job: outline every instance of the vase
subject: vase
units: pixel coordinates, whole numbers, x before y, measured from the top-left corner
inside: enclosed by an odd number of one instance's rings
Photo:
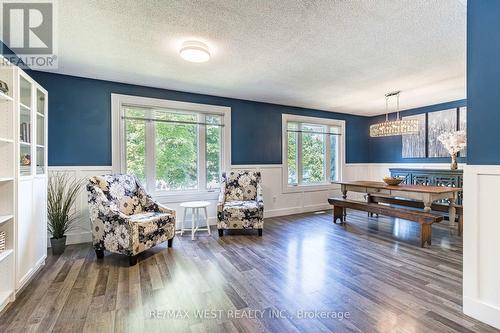
[[[51,246],[53,255],[58,255],[62,254],[65,250],[66,242],[66,236],[65,236],[61,238],[50,238]]]
[[[457,158],[457,154],[455,153],[456,154],[452,154],[451,157],[452,161],[451,159],[451,167],[450,165],[451,170],[456,170],[458,167]]]

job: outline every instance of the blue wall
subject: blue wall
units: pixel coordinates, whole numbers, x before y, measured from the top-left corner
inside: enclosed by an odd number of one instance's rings
[[[402,140],[400,136],[395,136],[391,137],[387,137],[373,138],[369,137],[368,141],[369,151],[369,156],[371,163],[446,163],[450,161],[450,158],[402,158]],[[466,100],[459,100],[451,102],[438,104],[424,107],[401,111],[399,116],[406,116],[460,107],[468,105]],[[381,122],[385,120],[385,115],[370,118],[369,123],[372,124]],[[393,119],[397,116],[394,114],[390,114],[390,119]],[[459,158],[459,162],[465,162],[465,158]],[[468,148],[468,154],[470,154],[470,150]]]
[[[362,117],[309,109],[182,92],[50,73],[29,70],[30,75],[49,91],[49,166],[111,165],[111,93],[116,93],[226,106],[232,107],[232,164],[281,164],[281,115],[284,113],[346,120],[346,162],[351,163],[426,163],[449,162],[449,158],[404,159],[401,156],[401,137],[370,138],[368,134],[369,125],[384,120],[384,116],[370,117]],[[481,130],[478,126],[484,126],[478,117],[473,116],[470,101],[460,100],[415,109],[402,111],[403,116],[435,111],[468,105],[468,164],[486,164],[500,161],[500,155],[495,151],[500,145],[500,139]],[[468,73],[468,94],[475,93],[474,108],[479,108],[488,117],[496,119],[496,124],[500,123],[500,111],[491,113],[489,106],[492,102],[496,103],[494,82],[500,82],[500,75],[481,75],[475,73]],[[491,59],[481,52],[474,52],[468,47],[469,60],[475,60],[475,66],[489,74],[490,69],[496,69],[495,73],[500,72],[500,66],[495,59]],[[489,42],[478,25],[469,35],[475,32],[480,35],[472,41]],[[500,54],[499,41],[482,46]],[[489,22],[499,25],[494,14]],[[4,46],[4,53],[13,54],[11,50]],[[480,5],[479,9],[488,11],[490,7]],[[476,89],[479,83],[487,86],[483,89]],[[484,144],[488,139],[495,144],[490,146]],[[491,88],[489,94],[482,95],[487,88]],[[494,126],[495,122],[488,122],[489,126]],[[471,76],[474,80],[474,86],[470,81]],[[483,60],[489,65],[484,67]],[[473,12],[476,16],[481,13]]]
[[[393,163],[410,162],[415,163],[448,162],[450,158],[401,159],[401,137],[370,138],[368,134],[369,125],[383,120],[385,116],[371,117],[362,117],[309,109],[234,99],[139,86],[35,71],[31,71],[30,75],[49,91],[49,164],[53,166],[92,165],[111,165],[111,93],[116,93],[226,106],[232,107],[232,164],[281,164],[281,117],[284,113],[346,120],[346,162],[351,163]],[[403,116],[465,106],[465,99],[401,112]]]
[[[29,74],[49,92],[49,165],[60,166],[111,165],[111,93],[115,93],[226,106],[232,107],[232,164],[281,164],[282,159],[281,146],[281,117],[284,113],[346,120],[346,160],[350,163],[359,163],[368,162],[368,124],[369,118],[309,109],[219,97],[153,88],[35,71]]]
[[[469,0],[467,14],[467,85],[468,107],[468,164],[477,165],[500,165],[500,37],[500,0]]]

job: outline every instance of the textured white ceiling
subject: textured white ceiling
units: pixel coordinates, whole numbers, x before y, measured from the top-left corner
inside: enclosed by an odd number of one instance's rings
[[[58,2],[58,23],[59,73],[193,92],[357,114],[374,115],[384,112],[384,93],[402,89],[401,104],[402,109],[465,98],[466,5],[464,0],[383,0],[321,1],[249,0],[245,1],[147,0],[66,0]],[[206,42],[211,49],[212,59],[204,64],[188,63],[179,57],[178,50],[185,39],[196,39]]]

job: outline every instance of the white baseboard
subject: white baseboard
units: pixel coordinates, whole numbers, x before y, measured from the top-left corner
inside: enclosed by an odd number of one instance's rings
[[[265,218],[269,218],[297,214],[319,211],[331,209],[331,206],[328,204],[318,204],[316,205],[312,205],[301,207],[284,208],[264,211],[264,216]]]
[[[7,297],[6,296],[2,303],[0,303],[0,316],[4,315],[3,314],[3,311],[7,309],[8,306],[12,304],[11,301],[12,303],[15,299],[15,294],[13,290]]]
[[[469,298],[464,296],[463,301],[463,312],[467,315],[483,322],[487,324],[500,329],[500,308],[494,306],[480,301],[476,299]]]
[[[16,289],[16,294],[19,294],[23,289],[32,279],[41,268],[45,265],[45,261],[48,255],[44,255],[20,280]]]

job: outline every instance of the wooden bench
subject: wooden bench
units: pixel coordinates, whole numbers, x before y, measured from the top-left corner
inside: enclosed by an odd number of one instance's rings
[[[384,203],[392,205],[403,206],[414,208],[419,208],[423,210],[424,206],[423,202],[412,200],[391,197],[387,197],[372,195],[368,195],[368,202],[379,203]],[[458,235],[461,236],[463,229],[463,206],[459,205],[455,205],[456,212],[457,216],[458,226]],[[432,211],[448,213],[449,209],[449,205],[434,203],[431,206]]]
[[[404,208],[394,207],[373,203],[363,202],[339,198],[329,198],[328,201],[333,207],[333,221],[335,224],[338,218],[343,223],[344,212],[346,208],[363,211],[370,213],[383,215],[407,220],[416,222],[421,225],[420,240],[422,248],[426,243],[431,246],[432,230],[432,223],[443,221],[443,216],[438,214],[431,213]]]

